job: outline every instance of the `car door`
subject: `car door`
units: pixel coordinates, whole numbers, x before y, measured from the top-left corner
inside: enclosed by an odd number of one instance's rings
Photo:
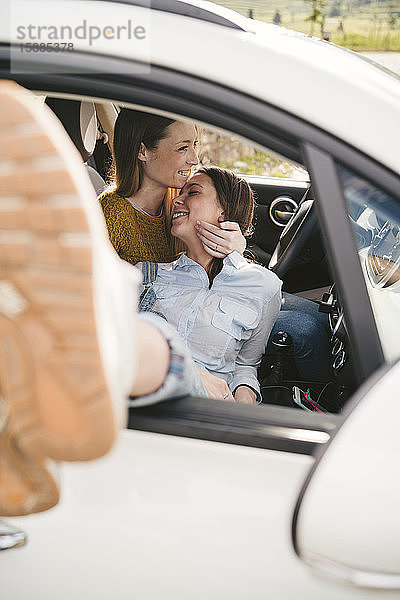
[[[278,598],[299,597],[336,599],[365,598],[364,590],[347,588],[314,577],[296,556],[292,546],[290,528],[293,510],[305,476],[312,467],[317,449],[326,444],[341,418],[334,415],[319,415],[271,406],[249,407],[188,398],[130,411],[130,430],[122,432],[116,448],[105,458],[90,464],[61,466],[62,500],[58,507],[46,513],[8,521],[27,534],[28,544],[1,554],[2,589],[6,598],[25,598],[27,593],[43,598],[94,597],[98,598],[165,597],[263,598],[272,593]],[[280,131],[287,132],[286,157],[302,161],[301,148],[314,131],[277,110],[214,84],[154,67],[150,79],[116,77],[119,59],[75,54],[71,60],[80,60],[92,73],[90,78],[56,75],[41,77],[40,83],[45,89],[106,98],[174,112],[179,100],[181,114],[237,133],[266,147],[281,148]],[[358,283],[359,262],[350,261],[339,281],[353,337],[352,343],[360,379],[368,376],[381,360],[379,338],[375,339],[376,330],[369,335],[370,348],[362,348],[366,336],[355,327],[357,308],[353,299]],[[334,240],[330,248],[331,263],[341,275],[342,270]],[[30,75],[17,77],[26,85],[37,86],[39,82]],[[364,326],[375,322],[371,311],[362,314]],[[366,290],[361,288],[361,302],[368,306]],[[321,193],[318,199],[324,202],[325,194]],[[346,217],[340,212],[340,223]]]

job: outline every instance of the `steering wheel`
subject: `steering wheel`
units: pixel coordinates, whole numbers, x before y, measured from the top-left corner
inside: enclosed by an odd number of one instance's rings
[[[303,199],[299,205],[297,210],[281,233],[279,240],[276,246],[268,266],[270,270],[274,271],[280,278],[287,272],[296,257],[298,256],[317,224],[317,219],[314,207],[314,200],[310,199]],[[303,198],[305,198],[308,192],[307,191]]]

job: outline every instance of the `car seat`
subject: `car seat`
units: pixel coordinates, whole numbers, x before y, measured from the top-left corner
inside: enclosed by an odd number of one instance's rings
[[[47,97],[45,102],[52,110],[61,122],[69,136],[80,153],[84,162],[84,164],[97,195],[101,194],[106,187],[106,183],[99,173],[91,166],[87,162],[92,155],[95,149],[98,129],[97,122],[96,110],[93,102]]]

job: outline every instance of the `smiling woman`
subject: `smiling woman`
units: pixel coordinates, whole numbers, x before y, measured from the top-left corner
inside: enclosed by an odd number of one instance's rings
[[[174,207],[172,215],[172,223],[171,234],[184,240],[193,235],[193,227],[197,225],[197,219],[204,218],[213,223],[218,224],[218,219],[224,212],[218,200],[217,194],[211,180],[204,173],[198,172],[191,179],[184,187],[179,195],[174,201]]]
[[[155,302],[139,308],[161,312],[180,334],[191,352],[195,365],[201,370],[224,382],[229,386],[221,399],[252,404],[262,399],[257,378],[257,371],[269,336],[279,312],[281,301],[281,281],[274,273],[258,265],[248,263],[238,252],[233,252],[223,260],[211,257],[204,249],[199,237],[197,225],[202,219],[216,225],[221,216],[232,218],[238,223],[243,234],[248,234],[251,228],[255,205],[253,193],[247,181],[226,170],[214,167],[200,169],[186,184],[174,202],[171,234],[186,244],[187,250],[177,261],[158,265],[157,276],[152,285]],[[143,271],[148,270],[148,265],[144,265]]]
[[[231,171],[214,168],[202,168],[186,183],[179,196],[174,199],[174,208],[172,214],[172,235],[184,242],[187,248],[186,254],[205,268],[209,276],[211,285],[213,279],[222,268],[222,258],[212,258],[205,250],[200,238],[199,227],[201,221],[205,221],[217,228],[221,218],[237,222],[243,234],[248,236],[251,230],[254,213],[254,202],[252,190],[245,180],[236,176]],[[214,248],[217,253],[221,240],[217,238]]]
[[[108,227],[110,240],[121,258],[133,264],[144,260],[165,262],[173,260],[176,256],[169,229],[172,198],[176,194],[176,190],[182,188],[190,175],[192,167],[197,164],[198,129],[193,123],[177,121],[148,113],[125,109],[121,109],[115,125],[113,156],[113,186],[99,197]],[[214,256],[223,257],[233,250],[243,251],[246,244],[237,224],[229,223],[227,231],[220,227],[222,243],[217,254],[207,246],[205,250]],[[206,237],[203,241],[207,244]]]
[[[111,242],[121,258],[134,264],[140,260],[171,260],[174,255],[168,232],[168,228],[164,211],[164,198],[169,184],[177,181],[179,167],[183,168],[182,152],[176,151],[173,156],[180,159],[180,165],[174,164],[174,172],[164,183],[158,176],[154,178],[153,162],[162,163],[157,157],[159,153],[156,149],[161,140],[173,146],[179,141],[169,134],[168,127],[176,125],[173,120],[146,113],[122,109],[116,122],[114,136],[113,176],[114,182],[113,187],[99,198],[104,212]],[[191,164],[197,163],[197,155],[189,165],[185,165],[189,174]],[[194,138],[192,142],[194,155]]]

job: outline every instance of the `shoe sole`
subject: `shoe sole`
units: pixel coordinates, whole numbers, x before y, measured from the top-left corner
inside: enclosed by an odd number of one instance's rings
[[[68,461],[94,459],[106,453],[112,445],[115,434],[114,418],[97,341],[92,284],[92,259],[89,227],[83,207],[79,176],[83,181],[83,193],[95,194],[90,188],[78,156],[60,125],[39,100],[12,82],[0,82],[0,382],[2,398],[4,427],[0,431],[3,453],[0,469],[0,489],[14,489],[14,497],[29,498],[33,489],[46,488],[46,501],[37,500],[35,511],[57,502],[58,494],[52,476],[43,467],[45,458]],[[0,492],[0,514],[11,514],[13,503]],[[14,478],[6,464],[16,466],[25,471],[24,477]],[[32,512],[31,501],[19,502],[17,513]]]

